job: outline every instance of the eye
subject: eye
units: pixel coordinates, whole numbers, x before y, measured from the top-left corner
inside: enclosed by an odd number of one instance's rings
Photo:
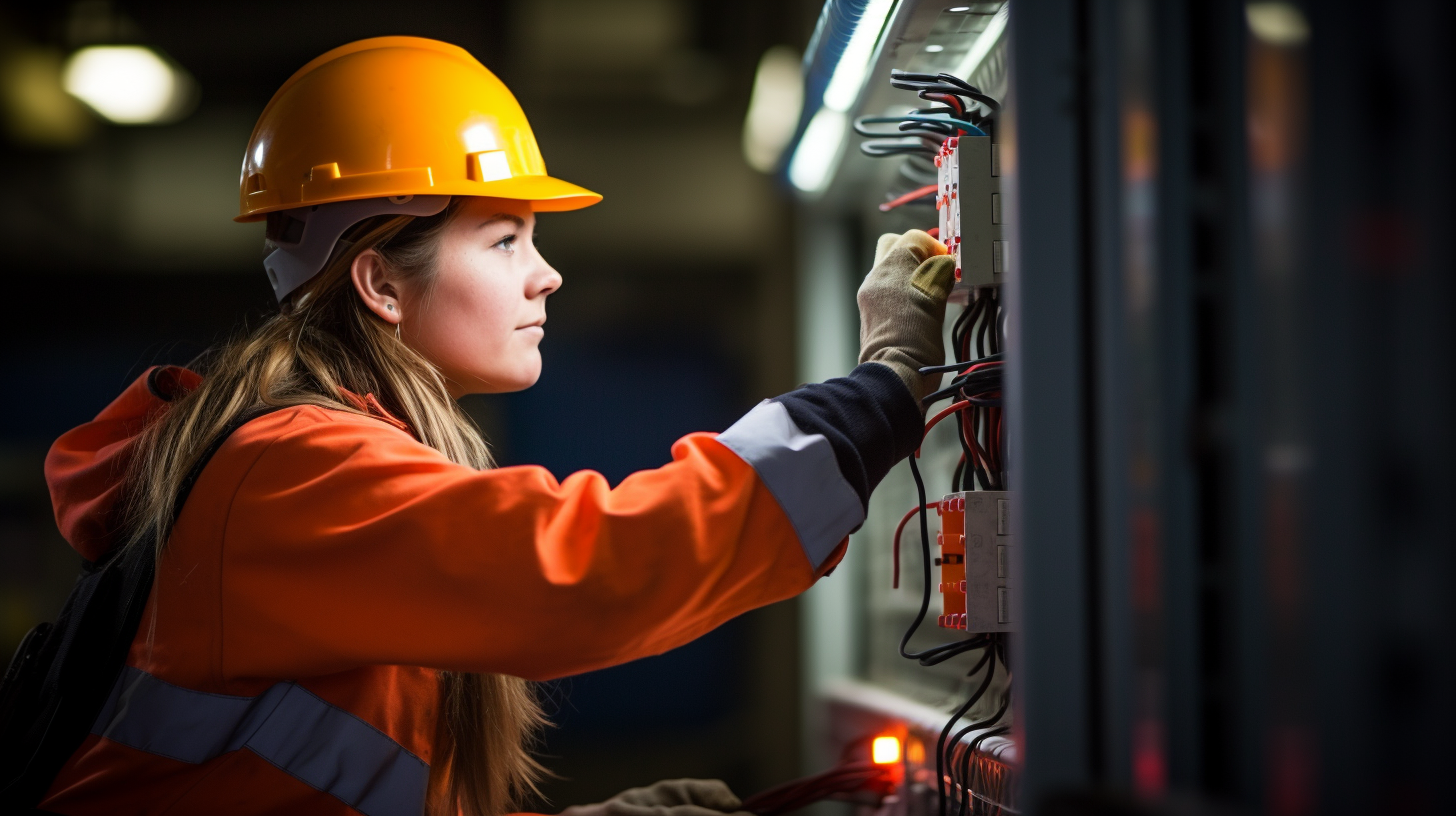
[[[509,253],[513,253],[515,249],[515,245],[518,239],[517,234],[509,234],[492,245],[492,248],[498,248]]]

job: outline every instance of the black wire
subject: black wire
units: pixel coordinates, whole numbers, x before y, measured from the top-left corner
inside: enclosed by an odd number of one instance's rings
[[[964,755],[961,784],[964,800],[970,800],[970,813],[975,814],[975,801],[971,792],[970,761],[979,750],[982,743],[991,737],[1004,735],[1010,731],[1009,725],[989,730],[985,734],[977,735]]]
[[[964,816],[966,807],[970,799],[970,764],[975,753],[987,738],[1007,733],[1008,727],[992,728],[974,738],[962,753],[959,780],[962,790],[960,816]],[[961,736],[980,727],[992,726],[1002,718],[1009,706],[1010,700],[1009,695],[1003,699],[1000,707],[994,716],[979,724],[974,724],[963,731]],[[951,744],[952,760],[949,764],[954,765],[954,753],[955,743]],[[952,786],[956,781],[957,775],[952,767]]]
[[[992,645],[984,637],[978,636],[967,640],[946,644],[944,650],[934,655],[920,659],[919,664],[926,667],[938,665],[975,648],[980,648]]]
[[[970,98],[984,105],[994,113],[999,112],[1001,108],[1000,103],[992,97],[983,93],[977,88],[951,74],[941,73],[936,76],[940,81],[954,85],[964,89],[956,95]]]
[[[969,327],[974,325],[976,318],[983,306],[981,299],[977,298],[964,308],[952,328],[952,336],[953,352],[958,363],[962,361],[962,342]],[[954,370],[943,367],[939,367],[943,370]]]
[[[959,492],[965,490],[963,480],[966,469],[966,464],[970,459],[967,453],[963,453],[963,456],[959,459],[953,472],[951,482],[953,492]],[[963,452],[968,452],[968,447],[962,437],[961,441]]]
[[[957,440],[963,452],[963,457],[961,464],[952,480],[952,489],[963,490],[967,489],[964,481],[958,481],[956,477],[964,478],[968,469],[963,466],[967,463],[971,463],[970,470],[977,470],[976,459],[965,435],[965,412],[960,410],[957,414]],[[970,489],[974,489],[974,481]]]
[[[958,381],[948,386],[930,394],[922,399],[922,405],[927,406],[947,397],[958,394],[966,387],[965,383]],[[984,405],[994,407],[999,407],[1001,403],[1000,398],[984,398],[966,394],[965,398],[974,405]],[[982,388],[977,388],[973,393],[984,393],[999,388],[999,379],[994,385]],[[972,383],[972,385],[981,385],[981,383]]]
[[[931,596],[930,588],[932,579],[927,513],[925,508],[926,502],[926,490],[913,453],[909,458],[911,472],[916,485],[919,509],[918,513],[921,536],[923,587],[922,597],[918,613],[913,622],[903,635],[899,648],[900,656],[909,659],[920,659],[924,653],[911,653],[907,651],[909,641],[924,619],[928,610]]]
[[[1004,353],[997,353],[972,361],[959,361],[955,363],[938,366],[930,366],[917,369],[920,374],[942,373],[948,371],[956,371],[967,367],[971,365],[989,362],[1000,362],[1004,360]]]
[[[972,723],[964,727],[948,739],[946,747],[947,757],[946,765],[951,767],[951,787],[958,781],[954,769],[956,762],[956,749],[964,737],[973,731],[988,728],[995,725],[1004,715],[1009,706],[1010,700],[1009,694],[1003,700],[997,711],[988,719]],[[962,756],[963,760],[971,752],[967,750]],[[991,735],[978,735],[978,740]],[[964,787],[964,774],[960,780]],[[968,761],[962,766],[968,768]],[[980,742],[973,743],[978,747]]]
[[[919,123],[909,122],[914,127],[906,128],[897,126],[897,130],[889,131],[872,130],[863,125],[875,122],[905,124],[907,120],[897,117],[857,117],[853,123],[853,129],[859,135],[869,138],[893,138],[906,135],[913,135],[933,143],[937,151],[944,139],[944,135],[941,130],[933,127],[920,128]]]
[[[993,116],[999,113],[1001,106],[997,100],[983,93],[970,91],[961,85],[943,81],[917,81],[891,80],[892,87],[904,90],[916,91],[922,93],[950,94],[970,99],[988,109]]]
[[[991,353],[1001,353],[1001,349],[999,325],[1002,311],[998,296],[993,303],[994,307],[990,319],[990,349]]]
[[[891,83],[912,84],[920,83],[929,84],[948,84],[958,89],[957,95],[967,96],[985,104],[993,110],[999,111],[1001,105],[995,99],[984,94],[979,88],[952,74],[946,73],[928,74],[907,72],[891,69]]]
[[[988,306],[987,313],[982,315],[982,318],[976,327],[974,327],[975,335],[974,340],[977,362],[989,353],[986,347],[986,337],[991,318],[990,310],[995,307],[990,303],[991,298],[987,295]]]
[[[999,309],[997,317],[998,348],[1004,348],[1007,339],[1006,332],[1007,310]]]
[[[991,662],[986,678],[979,689],[961,706],[955,711],[942,730],[937,741],[936,754],[936,774],[941,816],[947,816],[947,802],[944,766],[946,740],[954,726],[981,697],[989,685],[990,678],[994,673],[995,662]],[[967,674],[968,678],[973,676],[985,666],[996,652],[993,644]]]
[[[985,383],[999,383],[1001,376],[1001,366],[989,366],[954,377],[954,381],[966,387],[978,386]],[[964,365],[970,366],[980,364],[981,359]]]
[[[860,150],[864,155],[876,158],[900,155],[913,155],[932,156],[936,155],[937,151],[924,147],[908,144],[896,144],[884,145],[874,142],[865,142],[860,144]]]

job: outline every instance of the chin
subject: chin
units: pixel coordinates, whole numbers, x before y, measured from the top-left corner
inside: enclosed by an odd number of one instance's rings
[[[525,390],[536,384],[540,377],[542,366],[538,356],[535,360],[507,371],[496,370],[474,376],[475,386],[471,389],[470,393],[511,393]]]

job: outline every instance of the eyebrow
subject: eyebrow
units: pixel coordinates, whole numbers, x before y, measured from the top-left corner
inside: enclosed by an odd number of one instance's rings
[[[522,217],[508,213],[498,213],[486,219],[476,226],[482,228],[500,221],[505,221],[512,222],[518,228],[524,228],[526,222]]]

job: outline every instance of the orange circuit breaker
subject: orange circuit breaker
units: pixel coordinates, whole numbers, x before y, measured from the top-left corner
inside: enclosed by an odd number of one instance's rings
[[[940,570],[939,588],[942,595],[942,612],[938,619],[938,626],[976,633],[1011,632],[1016,630],[1012,609],[1014,583],[1011,569],[1010,496],[1005,491],[970,491],[948,494],[937,505],[942,527],[936,538],[941,553],[934,563]]]

